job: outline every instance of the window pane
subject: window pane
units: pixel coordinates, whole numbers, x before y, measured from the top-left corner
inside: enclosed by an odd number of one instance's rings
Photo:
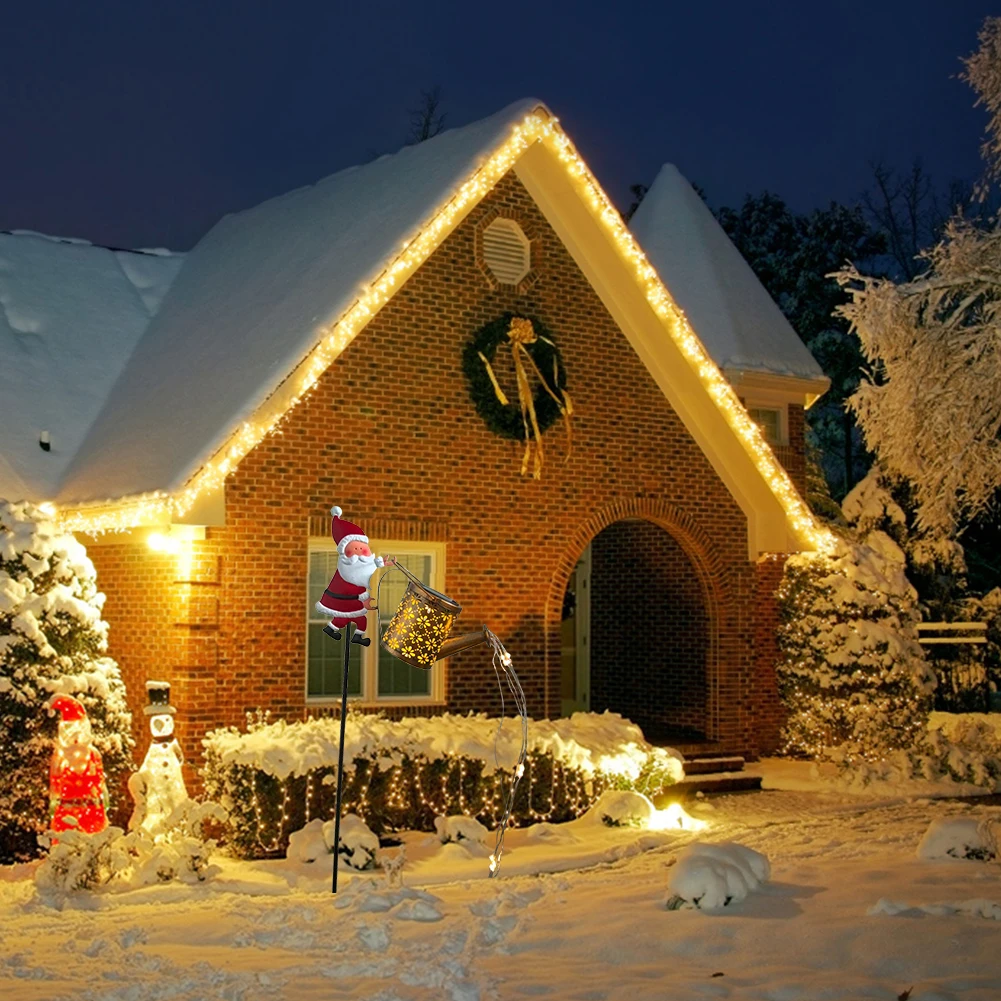
[[[316,612],[314,606],[336,570],[337,554],[335,550],[310,552],[307,603],[309,622],[307,633],[307,695],[312,698],[339,697],[342,693],[344,637],[341,641],[335,641],[323,633],[323,627],[329,620]],[[353,644],[350,651],[348,695],[357,696],[362,695],[361,674],[361,645]]]
[[[766,441],[771,444],[777,444],[780,439],[780,411],[775,409],[751,408],[748,413],[761,429]]]
[[[431,672],[412,667],[396,659],[380,645],[378,651],[378,692],[379,696],[404,695],[430,695]],[[383,572],[378,599],[379,608],[380,632],[386,628],[400,604],[408,582],[402,573],[387,572]],[[431,586],[432,558],[429,554],[410,554],[397,557],[397,561],[421,581]]]

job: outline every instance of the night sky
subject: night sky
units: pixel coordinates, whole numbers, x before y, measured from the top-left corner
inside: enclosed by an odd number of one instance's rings
[[[481,118],[524,96],[538,97],[550,105],[617,205],[628,206],[630,183],[652,181],[661,163],[671,161],[705,190],[712,206],[739,204],[745,193],[770,189],[799,211],[857,197],[870,181],[869,161],[877,157],[905,168],[918,155],[936,180],[975,179],[985,115],[957,75],[985,16],[1001,11],[977,0],[704,0],[695,3],[523,2],[468,3],[289,0],[269,3],[173,0],[169,3],[43,1],[4,6],[0,104],[0,229],[31,229],[112,246],[189,248],[219,217],[403,145],[421,90],[440,84],[449,127]]]

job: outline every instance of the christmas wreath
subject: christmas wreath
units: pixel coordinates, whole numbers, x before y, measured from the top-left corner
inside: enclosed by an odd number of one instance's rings
[[[566,372],[560,352],[548,330],[536,320],[506,312],[476,332],[463,350],[463,368],[468,381],[471,398],[478,413],[491,431],[502,437],[524,441],[526,446],[522,467],[525,475],[534,444],[533,477],[540,478],[542,462],[542,434],[563,416],[569,441],[572,404],[566,389]],[[517,381],[517,403],[510,402],[495,376],[492,365],[499,347],[505,345],[511,349]],[[536,387],[532,390],[530,373],[535,375]]]

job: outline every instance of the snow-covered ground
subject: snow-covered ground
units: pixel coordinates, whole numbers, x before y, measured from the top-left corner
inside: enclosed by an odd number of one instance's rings
[[[61,912],[37,901],[30,866],[0,868],[0,998],[31,1001],[65,998],[133,1001],[273,998],[472,1001],[535,997],[566,1001],[733,998],[769,1001],[856,1001],[908,997],[913,1001],[995,1001],[1001,994],[1001,866],[992,861],[918,858],[917,848],[932,821],[954,818],[1001,822],[1001,808],[975,801],[879,799],[788,789],[714,798],[690,808],[711,826],[697,832],[609,828],[591,819],[508,832],[499,878],[488,880],[486,858],[426,833],[408,833],[404,887],[390,889],[381,875],[341,871],[338,895],[330,894],[330,857],[316,863],[223,861],[220,877],[195,887],[174,883],[119,894],[75,895]],[[745,897],[717,911],[667,908],[668,884],[687,845],[734,842],[767,857],[771,874],[749,880]],[[732,860],[725,849],[709,856]]]

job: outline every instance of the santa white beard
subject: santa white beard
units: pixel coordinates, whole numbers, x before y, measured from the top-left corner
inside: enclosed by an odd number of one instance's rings
[[[371,577],[377,568],[375,555],[365,556],[356,555],[349,557],[341,555],[338,560],[338,571],[343,579],[351,584],[367,588]]]

